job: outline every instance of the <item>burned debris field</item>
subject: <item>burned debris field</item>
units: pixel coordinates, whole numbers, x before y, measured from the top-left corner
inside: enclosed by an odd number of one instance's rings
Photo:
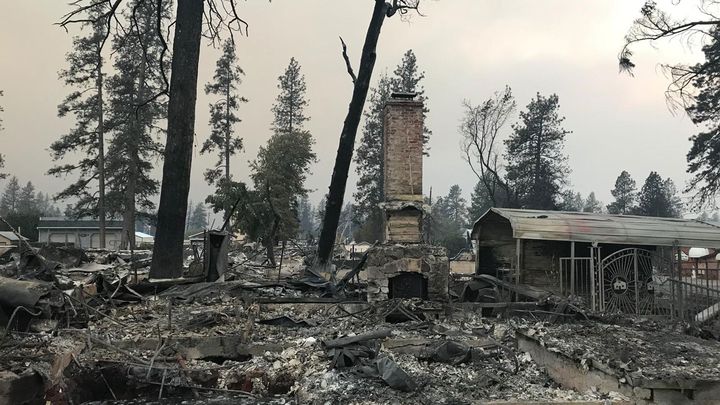
[[[190,404],[349,405],[720,405],[720,86],[720,1],[710,0],[506,0],[501,2],[409,0],[260,1],[216,0],[38,0],[1,2],[0,56],[0,405],[171,405]]]

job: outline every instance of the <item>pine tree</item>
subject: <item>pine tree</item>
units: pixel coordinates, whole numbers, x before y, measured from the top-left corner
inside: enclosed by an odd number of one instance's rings
[[[470,206],[468,210],[468,216],[471,223],[478,219],[493,206],[492,200],[488,194],[487,189],[482,182],[478,181],[472,191],[470,201]]]
[[[640,191],[638,198],[639,203],[637,209],[637,214],[646,216],[665,217],[680,217],[682,209],[682,205],[680,199],[677,195],[677,191],[671,179],[663,180],[659,174],[653,171],[649,175]]]
[[[354,221],[361,226],[360,234],[369,240],[383,240],[383,213],[379,206],[384,199],[384,153],[383,149],[384,135],[384,109],[393,92],[417,93],[420,100],[427,101],[424,89],[421,83],[425,76],[423,72],[419,72],[416,57],[412,50],[408,50],[394,71],[392,78],[386,74],[381,75],[376,86],[370,90],[368,106],[364,113],[365,118],[361,141],[354,158],[356,165],[356,172],[359,176],[357,183],[357,190],[354,194]],[[425,125],[423,140],[426,145],[432,132]],[[426,116],[429,111],[426,103],[422,115]]]
[[[284,74],[278,78],[280,92],[272,109],[274,116],[272,127],[274,131],[266,145],[259,149],[257,157],[251,164],[251,174],[254,190],[247,190],[243,184],[239,184],[235,192],[242,204],[236,215],[239,228],[244,231],[253,239],[261,241],[266,248],[266,254],[269,261],[275,264],[274,247],[277,241],[295,237],[300,227],[298,216],[298,200],[309,193],[304,184],[310,171],[310,164],[316,161],[316,156],[312,149],[314,142],[312,135],[304,129],[304,123],[309,120],[304,110],[308,103],[305,99],[306,85],[298,63],[293,57]]]
[[[106,11],[104,7],[93,11],[90,20],[95,20],[84,24],[90,31],[73,39],[73,51],[65,56],[69,66],[60,72],[60,78],[73,90],[58,107],[58,116],[62,118],[72,114],[75,121],[74,127],[49,146],[54,161],[65,161],[79,154],[84,157],[74,163],[57,164],[49,170],[48,174],[59,176],[77,175],[77,179],[58,194],[56,198],[61,200],[74,199],[73,216],[94,216],[99,218],[100,226],[100,245],[104,248],[105,240],[106,196],[105,143],[105,127],[104,64],[101,48],[107,33],[106,18],[101,15]]]
[[[507,179],[513,190],[516,205],[522,208],[545,209],[556,209],[561,187],[567,182],[569,170],[565,163],[567,158],[563,153],[565,135],[571,133],[562,128],[563,117],[558,114],[559,100],[556,94],[545,97],[539,94],[527,105],[527,110],[520,113],[521,122],[513,126],[514,133],[505,141],[506,149],[505,156],[508,162],[507,171]]]
[[[199,232],[207,228],[207,213],[205,207],[203,203],[198,203],[193,209],[190,214],[187,227],[189,232]]]
[[[218,97],[217,101],[210,105],[210,119],[211,133],[208,139],[204,142],[200,152],[202,154],[217,150],[218,160],[215,168],[205,170],[205,178],[209,185],[216,184],[221,178],[228,182],[231,180],[230,157],[242,150],[242,138],[233,136],[233,126],[241,121],[237,113],[241,103],[248,102],[246,98],[238,95],[238,87],[241,83],[241,77],[245,74],[237,64],[238,59],[236,55],[234,43],[229,39],[223,43],[223,53],[216,63],[216,69],[213,81],[205,86],[205,93]],[[224,210],[226,216],[231,207],[227,206]]]
[[[22,214],[29,214],[37,212],[37,203],[35,193],[35,188],[32,183],[33,182],[28,181],[26,185],[21,189],[18,195],[18,206],[17,211]]]
[[[561,199],[560,203],[558,207],[561,211],[576,212],[582,211],[585,206],[585,200],[579,192],[575,192],[569,189],[561,192]]]
[[[466,201],[462,196],[462,190],[457,184],[451,186],[446,197],[443,200],[442,208],[446,217],[455,224],[459,226],[465,226],[467,222],[467,210]]]
[[[12,176],[9,181],[7,185],[0,201],[0,215],[4,216],[9,214],[16,213],[19,207],[19,200],[21,188],[18,180],[16,176]]]
[[[122,214],[123,224],[121,247],[134,247],[135,226],[137,211],[151,211],[155,209],[151,197],[158,192],[158,182],[151,177],[152,160],[162,152],[162,144],[154,139],[153,135],[160,136],[163,132],[158,129],[157,122],[166,116],[166,106],[162,98],[153,98],[165,88],[160,54],[163,50],[162,39],[157,36],[157,3],[136,0],[129,5],[134,11],[136,23],[131,26],[127,34],[114,42],[113,49],[116,54],[114,66],[117,73],[107,81],[110,104],[110,116],[107,123],[113,135],[107,161],[108,183],[108,205],[114,212]],[[161,17],[165,25],[170,19],[170,2],[162,2]]]
[[[615,214],[626,214],[635,210],[634,206],[637,196],[636,183],[627,171],[622,171],[616,180],[615,187],[611,192],[611,193],[615,199],[615,201],[607,206],[608,212]]]
[[[465,229],[467,220],[466,215],[467,209],[465,205],[466,201],[461,196],[462,191],[458,185],[452,185],[447,196],[441,197],[432,205],[432,242],[448,248],[448,255],[451,257],[455,256],[459,251],[466,247],[466,241],[463,233]]]
[[[305,99],[306,87],[304,75],[300,71],[301,67],[295,58],[291,58],[288,66],[282,75],[277,78],[279,82],[277,87],[280,91],[272,108],[274,116],[273,127],[275,133],[290,133],[303,131],[304,123],[309,120],[304,111],[309,102]]]
[[[588,196],[584,203],[582,211],[589,213],[602,213],[602,202],[598,201],[596,197],[594,192],[591,192]]]
[[[338,229],[337,236],[337,240],[342,243],[344,243],[353,239],[355,230],[353,216],[354,207],[352,203],[347,203],[341,212]]]
[[[298,217],[300,232],[303,236],[303,237],[307,238],[316,233],[316,228],[314,215],[315,215],[313,208],[311,204],[307,195],[299,197],[298,204]]]
[[[423,113],[423,117],[426,118],[429,111],[427,104],[428,99],[425,93],[424,87],[421,83],[425,76],[425,71],[418,72],[417,59],[412,49],[408,49],[404,55],[400,63],[393,72],[394,76],[392,79],[392,92],[416,93],[419,100],[424,101]],[[423,133],[423,142],[426,148],[432,131],[424,124]]]
[[[268,260],[274,263],[274,252],[273,247],[278,240],[284,240],[295,237],[299,228],[297,208],[297,200],[309,192],[304,185],[310,169],[309,165],[317,160],[312,148],[314,141],[311,135],[307,132],[280,132],[272,135],[266,146],[260,148],[256,160],[251,163],[252,177],[255,190],[255,199],[259,199],[263,203],[254,209],[259,212],[252,219],[250,214],[243,218],[246,228],[265,229],[261,236],[267,251]],[[249,219],[252,223],[248,224]]]

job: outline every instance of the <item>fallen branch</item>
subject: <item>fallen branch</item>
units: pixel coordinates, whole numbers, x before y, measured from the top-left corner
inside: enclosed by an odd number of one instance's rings
[[[375,331],[364,333],[358,335],[345,337],[325,342],[323,343],[326,349],[343,347],[355,343],[371,340],[383,338],[390,336],[392,332],[392,330],[388,328],[383,328]]]

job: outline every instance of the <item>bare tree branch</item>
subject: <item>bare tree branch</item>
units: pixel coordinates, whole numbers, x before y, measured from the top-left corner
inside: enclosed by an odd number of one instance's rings
[[[353,84],[355,84],[356,80],[357,79],[350,62],[347,52],[347,47],[342,37],[340,35],[340,39],[342,46],[342,55],[344,59],[347,69],[348,73],[351,77]]]

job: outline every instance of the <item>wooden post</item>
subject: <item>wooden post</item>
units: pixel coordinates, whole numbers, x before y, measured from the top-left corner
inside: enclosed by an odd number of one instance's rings
[[[589,270],[590,274],[590,284],[591,306],[591,311],[597,311],[596,298],[596,289],[595,266],[595,247],[591,245],[590,250],[590,266]]]
[[[523,246],[522,239],[516,239],[516,284],[520,284],[522,264],[522,252]]]
[[[677,286],[678,286],[676,298],[678,306],[679,316],[682,319],[684,319],[683,297],[682,270],[682,264],[681,249],[678,243],[677,246],[677,269],[678,273]]]
[[[570,268],[570,289],[571,295],[575,295],[575,288],[576,278],[575,269],[576,271],[575,262],[575,241],[571,241],[571,256],[570,261],[571,259]]]

